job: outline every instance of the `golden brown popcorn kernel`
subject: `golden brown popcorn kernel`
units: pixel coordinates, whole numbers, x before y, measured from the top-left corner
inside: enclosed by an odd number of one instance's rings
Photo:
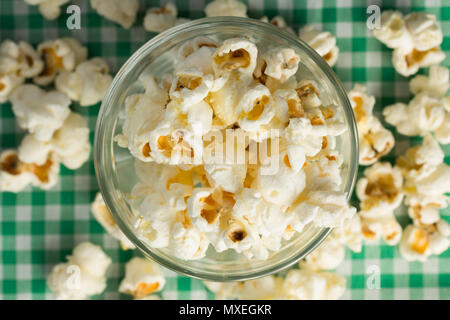
[[[250,56],[249,52],[243,49],[239,49],[237,50],[228,52],[227,54],[221,55],[217,55],[214,59],[215,63],[220,66],[218,68],[231,71],[240,68],[247,68],[250,64]]]
[[[12,175],[17,175],[21,174],[24,170],[23,171],[23,166],[18,157],[17,154],[8,154],[7,156],[2,159],[1,165],[2,171],[4,171]]]
[[[304,116],[304,111],[303,106],[300,101],[298,101],[295,99],[289,99],[287,100],[288,108],[288,113],[291,119],[292,118],[300,118]]]
[[[150,157],[151,155],[151,151],[150,144],[147,142],[144,146],[142,150],[142,153],[144,157]]]
[[[427,249],[429,245],[429,238],[427,232],[421,229],[416,229],[414,233],[411,245],[411,249],[421,254],[424,254]]]
[[[156,291],[159,287],[159,283],[157,282],[153,283],[139,283],[136,289],[133,293],[130,293],[137,299],[139,299],[144,297]]]
[[[185,75],[180,75],[179,77],[178,75],[177,90],[182,90],[180,89],[186,88],[190,90],[193,90],[200,86],[202,82],[202,78],[200,77]]]

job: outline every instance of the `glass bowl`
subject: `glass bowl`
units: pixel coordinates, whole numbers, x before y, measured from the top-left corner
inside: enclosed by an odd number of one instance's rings
[[[127,201],[127,195],[137,180],[134,170],[134,159],[126,148],[119,147],[113,139],[120,132],[123,121],[124,100],[128,95],[145,91],[137,80],[142,74],[147,73],[160,76],[172,70],[175,49],[182,43],[198,36],[208,36],[220,41],[235,37],[249,36],[261,45],[283,46],[293,48],[300,56],[300,63],[296,78],[314,80],[318,83],[323,103],[339,105],[342,110],[347,128],[346,132],[337,139],[337,149],[342,153],[344,160],[342,171],[342,191],[346,192],[349,199],[353,189],[357,172],[358,158],[358,147],[356,127],[352,109],[343,86],[327,63],[311,48],[294,35],[266,23],[251,19],[232,17],[215,17],[192,21],[161,33],[142,46],[123,66],[115,77],[102,104],[98,117],[95,138],[95,168],[100,189],[107,206],[112,213],[119,227],[132,243],[146,256],[156,261],[166,268],[188,276],[213,281],[234,281],[251,279],[271,274],[293,265],[317,247],[327,236],[331,230],[327,228],[318,228],[309,226],[285,243],[280,251],[274,253],[266,260],[249,260],[242,255],[224,252],[219,254],[210,246],[206,256],[199,260],[184,261],[171,255],[163,249],[152,248],[138,238],[133,226],[134,213]]]

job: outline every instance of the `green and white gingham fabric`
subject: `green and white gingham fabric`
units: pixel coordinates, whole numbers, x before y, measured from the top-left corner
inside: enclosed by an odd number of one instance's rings
[[[29,188],[20,193],[0,193],[0,299],[51,299],[52,295],[46,284],[46,277],[53,265],[64,261],[75,245],[82,241],[90,241],[101,246],[114,261],[108,271],[108,285],[104,294],[94,297],[98,299],[130,298],[118,293],[118,285],[124,274],[124,265],[136,252],[121,250],[118,242],[110,237],[93,218],[89,211],[89,206],[98,189],[91,155],[90,161],[78,170],[72,171],[62,167],[60,183],[50,191]],[[335,71],[348,90],[356,83],[365,84],[377,100],[375,112],[379,115],[383,107],[397,101],[406,102],[411,98],[408,88],[408,80],[396,73],[391,64],[391,51],[374,38],[366,27],[367,5],[377,4],[383,9],[398,9],[406,13],[413,11],[427,11],[436,15],[441,24],[444,35],[443,50],[447,52],[447,57],[443,64],[450,67],[450,0],[399,0],[395,1],[321,0],[247,0],[250,17],[282,15],[295,30],[306,23],[315,25],[336,35],[340,53]],[[64,36],[72,36],[78,39],[88,48],[90,57],[99,56],[107,59],[114,73],[134,51],[156,34],[144,31],[142,23],[146,8],[166,3],[163,1],[142,1],[137,21],[130,30],[125,30],[118,25],[101,17],[91,8],[87,0],[71,1],[81,7],[81,29],[69,31],[66,27],[67,15],[63,6],[61,17],[54,21],[47,21],[41,16],[36,7],[29,6],[21,0],[0,0],[0,39],[25,40],[36,46],[42,41]],[[347,278],[347,290],[343,299],[450,299],[450,250],[438,257],[432,257],[425,263],[409,263],[402,259],[397,248],[379,244],[366,244],[361,253],[352,253],[347,249],[345,261],[336,271]],[[167,283],[160,295],[165,299],[210,299],[215,298],[199,280],[191,279],[166,270]],[[17,127],[9,102],[0,105],[0,149],[16,148],[25,133]],[[208,0],[176,0],[180,16],[192,19],[204,17],[203,9]],[[396,149],[383,159],[392,162],[410,146],[420,143],[421,139],[402,136],[395,132]],[[92,143],[99,105],[83,109],[75,104],[71,107],[86,117],[90,126]],[[380,271],[381,289],[370,289],[367,285],[371,273]],[[404,225],[409,222],[405,210],[397,211],[400,222]],[[444,147],[447,163],[450,163],[450,145]],[[441,212],[446,220],[450,222],[450,209]]]

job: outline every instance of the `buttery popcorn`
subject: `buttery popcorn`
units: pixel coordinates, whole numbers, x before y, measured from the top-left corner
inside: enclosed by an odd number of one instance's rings
[[[302,270],[293,269],[288,272],[283,284],[284,299],[303,300],[336,300],[342,297],[345,290],[346,284],[345,278],[336,274],[330,272],[314,271],[306,269]]]
[[[88,159],[90,153],[89,130],[85,119],[81,115],[71,112],[65,120],[60,128],[56,130],[49,141],[40,141],[32,134],[27,134],[23,139],[18,149],[18,155],[20,160],[26,163],[33,163],[39,165],[43,165],[47,160],[50,153],[60,162],[70,169],[76,169],[82,166]]]
[[[413,207],[418,204],[426,207],[430,204],[435,207],[440,208],[446,206],[447,200],[445,193],[450,192],[450,167],[444,163],[444,154],[437,141],[433,139],[431,135],[426,135],[421,146],[416,146],[407,150],[406,154],[397,159],[397,167],[399,167],[405,179],[404,190],[406,197],[405,202]]]
[[[387,107],[383,110],[383,114],[387,122],[395,127],[399,133],[409,136],[422,136],[432,132],[439,143],[446,144],[450,142],[450,126],[448,122],[450,116],[448,100],[447,92],[450,86],[448,68],[439,66],[432,66],[429,71],[429,76],[419,75],[413,78],[409,84],[410,90],[415,96],[408,104],[398,103]]]
[[[321,243],[319,247],[307,255],[305,259],[301,261],[299,265],[301,269],[307,269],[315,271],[324,270],[330,270],[334,269],[340,265],[344,259],[345,253],[345,249],[343,245],[333,237],[331,235]]]
[[[201,36],[182,43],[174,51],[174,70],[158,79],[150,75],[141,76],[137,83],[143,88],[125,98],[125,109],[119,121],[123,131],[114,138],[120,147],[128,148],[135,161],[135,170],[138,181],[131,190],[128,201],[136,215],[134,224],[139,238],[149,246],[160,249],[182,260],[203,259],[211,249],[219,253],[230,250],[249,259],[264,260],[283,248],[284,244],[309,224],[316,227],[342,227],[341,239],[336,240],[340,247],[347,243],[357,250],[361,242],[356,234],[361,221],[354,218],[356,209],[348,206],[346,194],[341,191],[343,157],[336,149],[336,138],[346,130],[344,118],[338,106],[322,104],[319,84],[307,79],[297,80],[296,75],[300,65],[299,55],[292,48],[259,48],[253,40],[248,38],[231,38],[220,43],[213,39]]]
[[[22,40],[17,44],[10,40],[4,40],[0,45],[0,103],[8,100],[11,92],[25,81],[25,78],[29,78],[35,76],[41,72],[43,68],[43,63],[39,55],[32,46]]]
[[[44,17],[45,18],[49,20],[53,20],[60,16],[61,11],[60,7],[70,1],[68,0],[25,0],[26,3],[30,5],[38,5],[39,10],[40,12]]]
[[[69,104],[70,106],[70,100],[65,94],[55,91],[46,92],[35,85],[29,84],[24,84],[17,88],[11,96],[12,109],[16,117],[17,122],[20,127],[27,130],[35,136],[35,138],[41,141],[49,141],[55,131],[61,127],[70,113]]]
[[[358,180],[356,187],[356,193],[361,203],[360,204],[361,209],[366,212],[371,211],[392,211],[399,207],[403,198],[403,178],[400,169],[391,166],[391,164],[387,162],[378,162],[364,170],[364,176]]]
[[[205,11],[206,17],[221,16],[228,16],[247,17],[247,6],[243,3],[239,1],[235,0],[214,0],[205,7]]]
[[[359,141],[359,163],[362,165],[371,165],[390,152],[394,146],[395,142],[394,138],[391,132],[383,127],[380,121],[373,114],[373,110],[375,103],[375,97],[368,94],[366,88],[360,84],[356,84],[354,88],[349,91],[348,96],[353,109],[358,129]]]
[[[176,25],[177,21],[177,15],[178,13],[175,4],[171,3],[167,3],[164,7],[159,8],[155,7],[148,9],[144,19],[144,26],[145,30],[155,32],[161,32],[171,28]]]
[[[125,265],[125,277],[121,282],[119,286],[119,292],[130,294],[136,299],[141,299],[155,292],[162,290],[165,284],[165,278],[159,265],[154,262],[144,258],[134,257]]]
[[[442,31],[436,22],[436,16],[425,12],[417,12],[411,13],[404,17],[400,12],[389,10],[383,12],[381,18],[381,28],[374,31],[375,37],[389,47],[394,49],[392,59],[394,67],[398,73],[406,77],[416,73],[422,67],[428,67],[440,63],[445,57],[445,53],[441,50],[440,46],[443,40],[443,36]]]
[[[318,30],[311,26],[305,26],[299,30],[299,37],[315,50],[316,50],[319,55],[331,66],[334,66],[337,61],[339,50],[336,44],[336,39],[330,32]]]
[[[433,224],[425,226],[421,226],[411,225],[407,226],[402,237],[399,247],[402,257],[408,261],[418,261],[425,262],[430,255],[438,255],[446,251],[450,245],[450,227],[445,220],[440,219],[439,221]]]
[[[104,97],[108,88],[112,81],[112,77],[109,73],[109,68],[107,62],[100,58],[94,58],[87,61],[80,63],[73,72],[62,71],[55,79],[55,85],[56,89],[66,94],[71,100],[79,102],[81,106],[88,106],[93,105],[101,101]]]
[[[135,247],[122,232],[117,225],[111,213],[108,209],[102,197],[101,193],[97,193],[94,201],[90,207],[91,211],[96,219],[105,229],[112,237],[120,241],[123,249],[131,249],[135,248]]]
[[[125,1],[117,0],[91,0],[90,3],[92,7],[96,10],[99,15],[103,16],[108,19],[121,25],[123,28],[128,29],[132,26],[135,21],[138,9],[139,9],[139,0],[129,0]]]
[[[59,39],[46,41],[38,46],[38,52],[42,55],[44,62],[44,67],[42,71],[32,79],[37,85],[45,86],[51,84],[55,78],[56,75],[61,71],[73,71],[77,65],[87,59],[87,49],[81,45],[79,41],[73,38],[63,38]]]
[[[51,154],[46,155],[45,160],[41,163],[28,163],[22,162],[19,158],[18,152],[14,150],[5,150],[1,155],[0,186],[1,191],[19,192],[30,184],[45,190],[52,188],[59,180],[60,163],[55,155]]]
[[[100,247],[87,242],[83,242],[76,246],[73,251],[72,255],[67,257],[68,262],[55,265],[47,278],[47,283],[51,291],[53,291],[56,299],[62,299],[64,300],[71,299],[75,300],[86,299],[90,296],[102,293],[106,287],[106,279],[105,274],[107,269],[111,263],[111,259],[102,251]]]

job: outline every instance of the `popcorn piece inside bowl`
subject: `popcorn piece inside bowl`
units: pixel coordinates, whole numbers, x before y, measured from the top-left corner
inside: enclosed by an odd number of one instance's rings
[[[222,41],[202,36],[188,40],[180,45],[173,57],[173,72],[158,78],[143,75],[137,80],[143,90],[129,93],[124,101],[125,108],[119,132],[115,139],[119,146],[127,149],[134,159],[134,169],[138,182],[131,185],[127,200],[135,216],[133,225],[138,238],[147,245],[183,260],[194,260],[203,258],[213,251],[217,254],[230,251],[250,259],[265,260],[282,249],[284,244],[308,227],[343,227],[354,215],[356,210],[347,204],[347,194],[342,191],[342,177],[343,157],[335,140],[347,130],[342,107],[324,102],[322,95],[325,89],[306,77],[299,79],[300,56],[293,48],[281,47],[264,48],[251,38],[229,38]]]

